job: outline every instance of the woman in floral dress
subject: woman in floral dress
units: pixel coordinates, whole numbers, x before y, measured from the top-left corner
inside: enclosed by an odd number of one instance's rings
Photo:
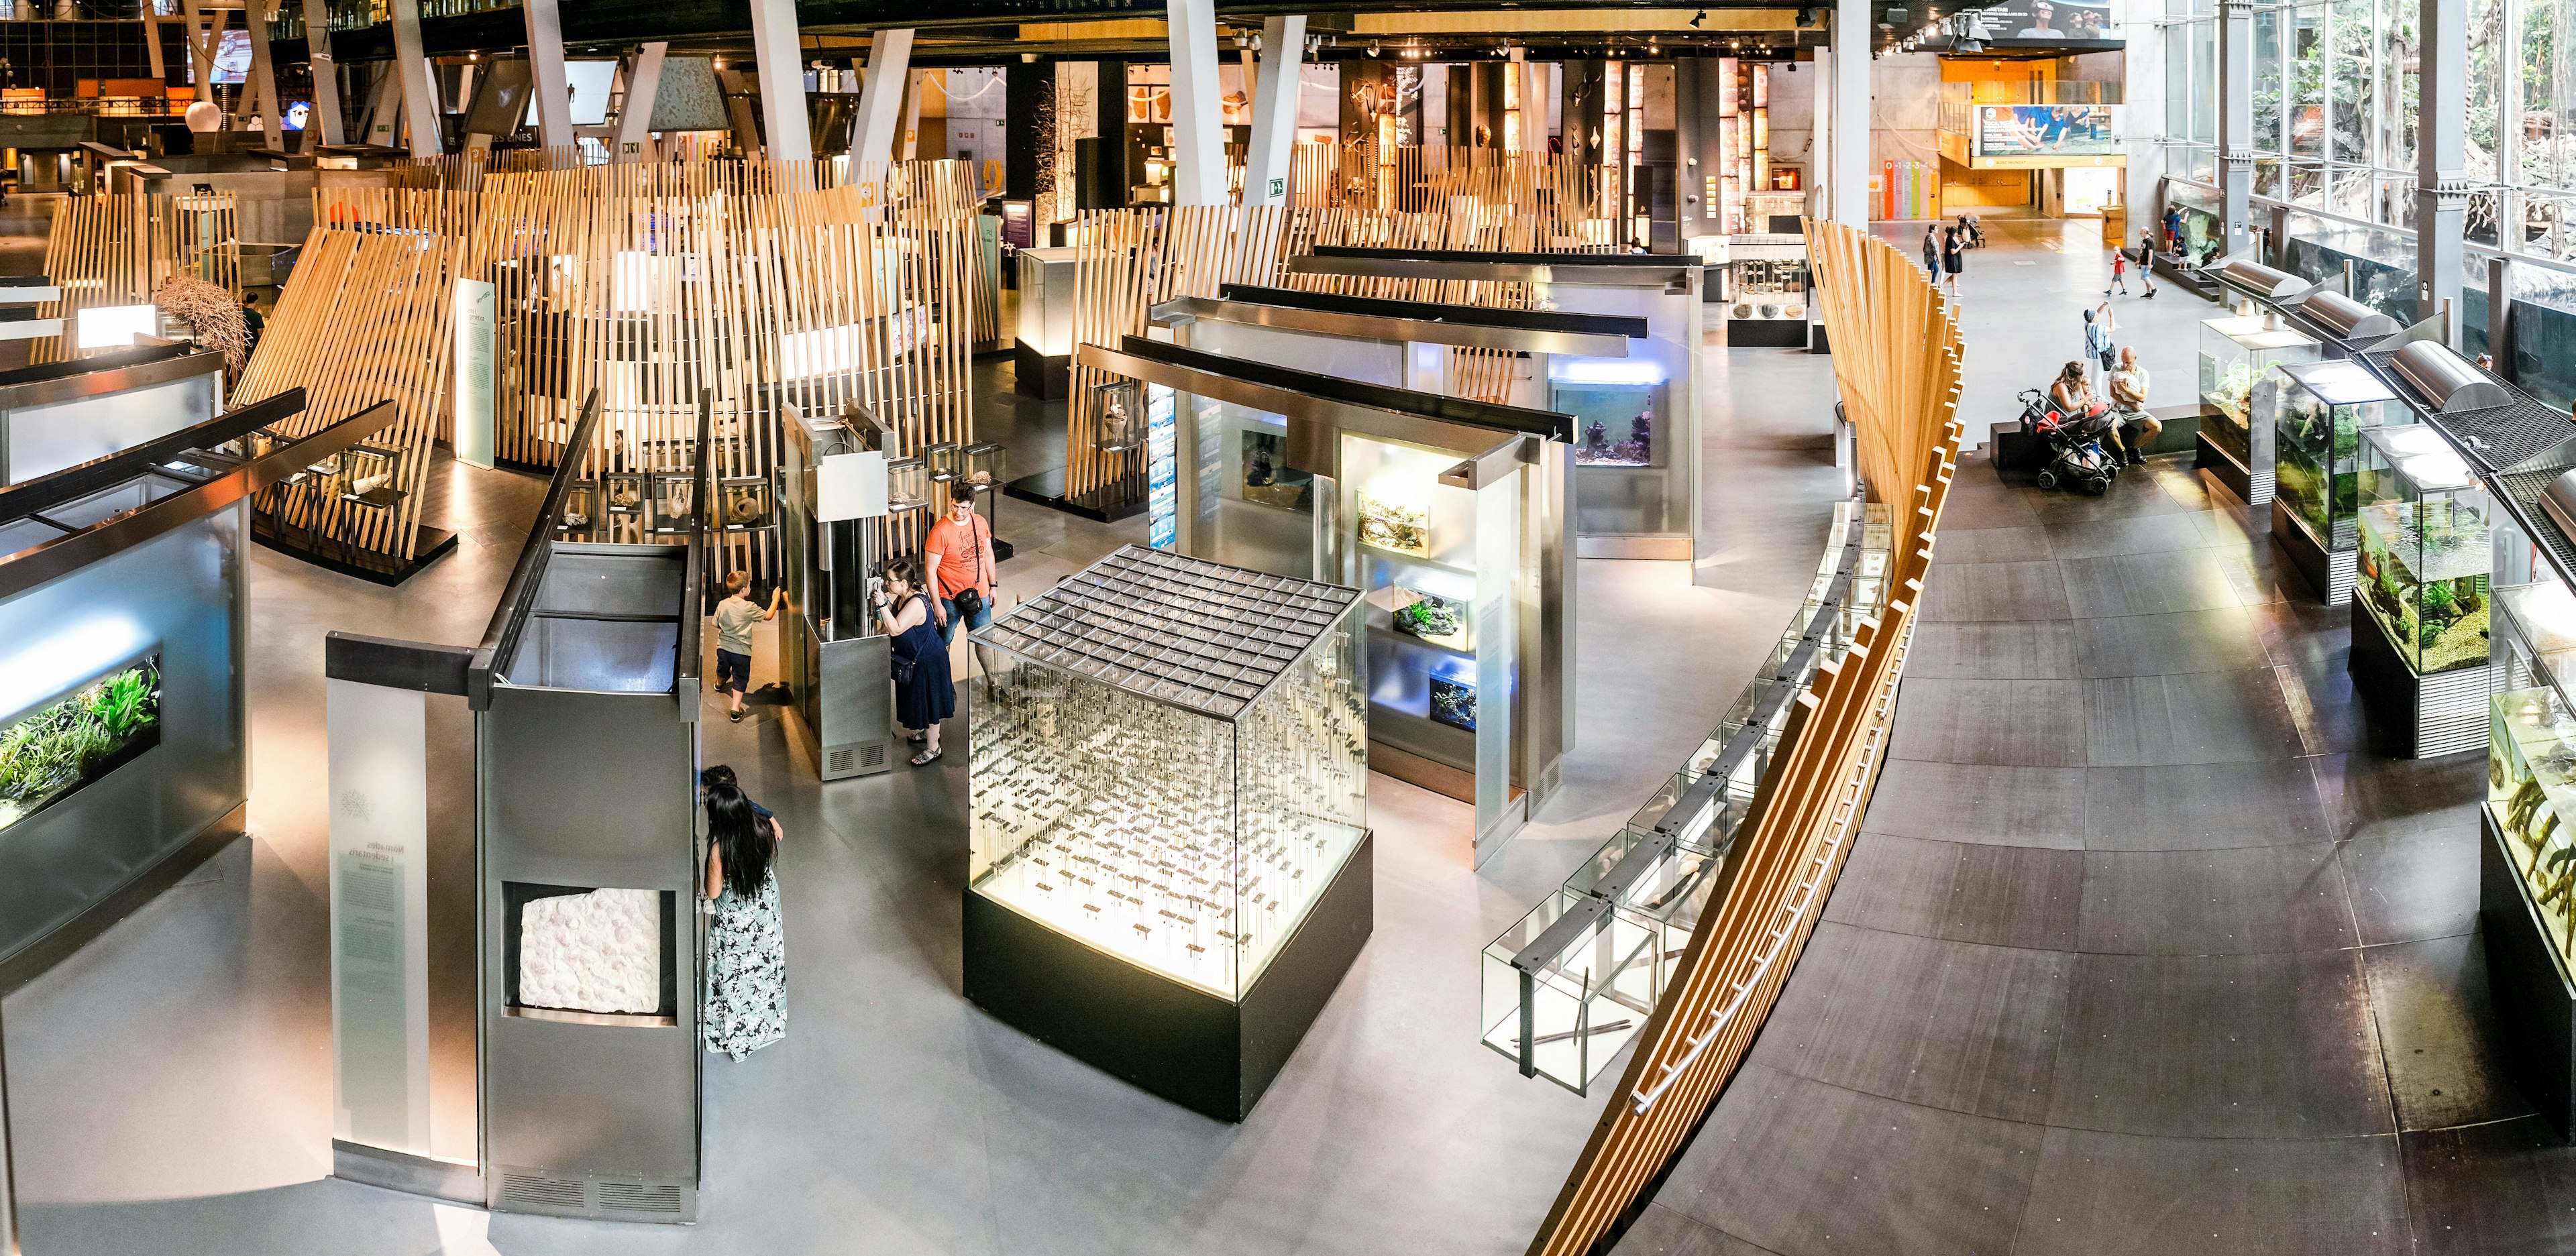
[[[708,939],[708,977],[702,1016],[702,1036],[705,1047],[737,1060],[784,1037],[786,1026],[785,948],[778,887],[774,867],[780,837],[774,821],[763,817],[736,785],[725,779],[711,784],[705,790],[710,839],[704,890],[714,902],[714,916]]]

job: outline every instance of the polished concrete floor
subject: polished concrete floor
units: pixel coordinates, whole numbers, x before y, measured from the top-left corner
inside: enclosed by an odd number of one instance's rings
[[[999,1025],[959,997],[958,903],[965,867],[963,760],[822,787],[771,708],[740,725],[706,722],[704,758],[732,763],[789,830],[783,866],[791,980],[789,1037],[745,1062],[708,1064],[702,1224],[669,1228],[488,1215],[327,1178],[331,1122],[324,858],[321,642],[333,628],[450,643],[476,640],[534,508],[534,480],[453,468],[440,480],[430,518],[461,533],[460,551],[401,589],[377,589],[262,551],[252,554],[253,834],[65,964],[5,1000],[6,1042],[27,1247],[33,1253],[933,1252],[954,1253],[1506,1253],[1525,1247],[1600,1107],[1516,1072],[1478,1042],[1478,952],[1606,837],[1721,716],[1805,590],[1831,508],[1829,360],[1780,350],[1710,350],[1705,437],[1718,474],[1703,507],[1722,544],[1695,586],[1679,564],[1584,562],[1578,574],[1580,735],[1560,792],[1514,843],[1480,870],[1471,866],[1467,807],[1379,777],[1371,785],[1379,854],[1375,936],[1274,1088],[1242,1126],[1216,1124],[1150,1097]],[[1005,503],[1000,531],[1021,553],[1000,572],[1005,593],[1026,595],[1140,532]]]
[[[2173,459],[2088,500],[2002,482],[1982,455],[1967,457],[1949,499],[1884,774],[1840,885],[1750,1058],[1618,1251],[1633,1254],[2016,1253],[2358,1253],[2576,1250],[2576,1151],[2556,1142],[2496,1070],[2476,913],[2482,753],[2414,763],[2373,757],[2347,672],[2351,613],[2321,606],[2273,547],[2267,524]],[[1966,297],[1972,434],[2012,412],[2008,395],[2070,353],[2077,306],[2098,299],[2098,254],[2078,227],[2018,222],[1973,261]],[[2163,380],[2182,382],[2204,304],[2173,293],[2118,306]]]

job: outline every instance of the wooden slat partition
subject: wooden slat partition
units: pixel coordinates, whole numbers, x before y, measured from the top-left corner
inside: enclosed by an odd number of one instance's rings
[[[240,293],[237,198],[231,193],[165,195],[138,193],[66,197],[57,204],[48,237],[44,273],[63,288],[63,298],[39,315],[66,319],[64,334],[30,342],[31,361],[41,363],[80,357],[73,322],[81,310],[95,307],[146,304],[163,281],[182,273]]]
[[[1671,1158],[1735,1073],[1819,917],[1868,804],[1889,735],[1899,681],[1960,439],[1956,410],[1964,346],[1954,314],[1905,256],[1857,229],[1810,222],[1808,237],[1846,412],[1859,429],[1863,479],[1873,500],[1892,504],[1892,592],[1885,615],[1863,624],[1848,655],[1821,668],[1813,689],[1799,698],[1783,741],[1713,886],[1708,906],[1605,1111],[1529,1249],[1533,1256],[1579,1256],[1594,1249]]]

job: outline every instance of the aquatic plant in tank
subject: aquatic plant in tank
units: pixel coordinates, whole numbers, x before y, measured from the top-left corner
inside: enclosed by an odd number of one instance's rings
[[[0,830],[53,805],[159,743],[161,685],[156,656],[111,673],[0,728]]]
[[[2485,664],[2489,659],[2491,500],[2462,459],[2429,426],[2411,425],[2365,431],[2357,476],[2359,541],[2356,587],[2359,600],[2409,667],[2419,676]]]

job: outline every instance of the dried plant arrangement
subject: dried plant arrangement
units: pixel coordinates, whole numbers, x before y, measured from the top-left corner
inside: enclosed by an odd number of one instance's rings
[[[250,346],[246,321],[240,303],[228,289],[195,277],[182,275],[166,280],[155,294],[154,303],[162,311],[191,325],[198,345],[224,353],[228,372],[238,374],[245,366]]]

